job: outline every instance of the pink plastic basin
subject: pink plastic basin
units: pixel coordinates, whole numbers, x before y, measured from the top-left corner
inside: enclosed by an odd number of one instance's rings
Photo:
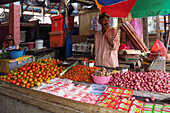
[[[94,83],[101,84],[108,84],[110,80],[110,79],[112,76],[105,77],[93,76],[93,74],[90,76],[92,76]]]

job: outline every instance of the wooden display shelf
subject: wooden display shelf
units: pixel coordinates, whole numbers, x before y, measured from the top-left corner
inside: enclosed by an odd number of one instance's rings
[[[29,104],[42,109],[55,113],[93,113],[122,113],[124,112],[113,109],[103,107],[91,104],[81,102],[68,99],[60,97],[50,94],[39,91],[34,90],[18,86],[11,84],[6,82],[0,81],[0,94],[4,95],[7,97],[13,98],[16,100],[18,100]],[[9,108],[15,103],[8,103],[10,106],[7,105]],[[24,108],[17,108],[20,109],[26,109]],[[19,107],[21,106],[16,106]],[[1,102],[1,98],[0,100]]]

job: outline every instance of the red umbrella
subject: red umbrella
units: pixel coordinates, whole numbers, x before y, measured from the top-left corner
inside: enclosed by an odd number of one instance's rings
[[[101,8],[101,13],[105,12],[111,16],[112,17],[118,17],[123,18],[128,17],[128,15],[132,9],[135,4],[137,0],[128,0],[123,2],[117,3],[113,5],[107,6],[102,6],[96,1],[98,0],[95,0],[98,7],[99,8]]]

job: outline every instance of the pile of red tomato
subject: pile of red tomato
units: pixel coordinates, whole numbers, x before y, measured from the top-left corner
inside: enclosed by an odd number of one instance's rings
[[[14,70],[11,70],[8,74],[3,76],[3,75],[0,76],[0,80],[1,80],[24,87],[30,88],[34,86],[40,86],[40,85],[42,82],[49,83],[49,80],[58,76],[61,71],[62,73],[63,68],[61,65],[60,67],[57,65],[58,63],[60,61],[52,58],[47,58],[49,59],[38,60],[40,61],[30,63],[30,64],[27,63],[23,66]]]
[[[93,82],[91,75],[92,74],[95,72],[93,71],[97,69],[98,70],[100,69],[97,67],[92,67],[81,65],[77,65],[73,67],[67,72],[66,72],[64,76],[61,77],[64,78],[70,79],[74,81],[89,82]]]

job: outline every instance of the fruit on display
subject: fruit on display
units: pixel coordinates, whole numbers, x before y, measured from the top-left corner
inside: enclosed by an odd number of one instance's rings
[[[149,99],[147,98],[146,97],[145,102],[149,102]]]
[[[99,70],[99,68],[97,67],[92,67],[81,65],[76,65],[69,70],[69,71],[65,73],[66,74],[61,77],[64,78],[70,79],[74,81],[91,82],[93,82],[91,75],[92,74],[94,73],[94,70]]]
[[[111,77],[109,85],[117,86],[122,87],[131,88],[137,90],[146,90],[154,92],[166,93],[170,93],[170,74],[167,72],[165,72],[157,70],[150,70],[147,72],[143,72],[145,73],[133,71],[128,71],[124,73],[116,73],[112,74],[112,79]]]
[[[11,70],[8,74],[3,76],[3,75],[0,76],[0,80],[1,80],[12,83],[12,84],[21,85],[19,86],[30,88],[34,86],[40,86],[42,82],[44,82],[48,84],[50,79],[52,79],[59,75],[59,73],[61,73],[64,67],[56,65],[58,64],[59,60],[51,58],[47,58],[49,59],[43,59],[36,62],[29,63],[29,64],[27,63],[19,68],[14,69],[16,70]]]
[[[155,101],[155,98],[153,97],[150,98],[152,99],[150,100]]]

